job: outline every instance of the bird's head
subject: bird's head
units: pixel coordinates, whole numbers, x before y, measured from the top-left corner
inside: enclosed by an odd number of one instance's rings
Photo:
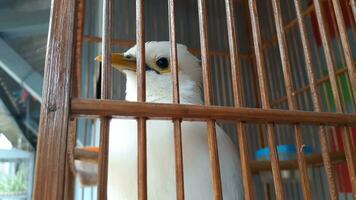
[[[159,42],[146,42],[145,45],[146,78],[146,92],[148,101],[152,95],[152,100],[164,96],[171,97],[172,85],[171,81],[172,73],[170,62],[170,42],[166,41],[161,41]],[[189,90],[189,87],[193,85],[194,87],[198,88],[201,82],[201,67],[199,59],[198,59],[190,53],[185,45],[177,44],[177,54],[179,75],[181,92],[181,97],[184,98],[184,91],[185,89]],[[129,92],[136,93],[136,85],[129,82],[136,82],[136,64],[137,50],[135,45],[123,53],[113,53],[111,56],[111,62],[112,66],[127,75],[127,87],[126,91],[128,97],[131,93]],[[97,56],[95,60],[102,62],[102,56]],[[134,100],[134,98],[127,97],[128,100]],[[131,91],[135,89],[135,92]]]

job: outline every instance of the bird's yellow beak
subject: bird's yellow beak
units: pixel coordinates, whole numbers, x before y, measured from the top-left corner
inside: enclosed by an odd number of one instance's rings
[[[119,70],[125,70],[136,71],[136,61],[125,58],[123,54],[119,53],[112,53],[111,56],[111,65],[115,68]],[[104,56],[100,55],[95,58],[96,61],[102,62]]]

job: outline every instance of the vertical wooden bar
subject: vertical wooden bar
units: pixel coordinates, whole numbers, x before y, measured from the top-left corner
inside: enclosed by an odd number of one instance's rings
[[[336,17],[337,25],[339,30],[342,47],[344,55],[348,70],[348,73],[350,81],[352,91],[354,102],[355,105],[356,99],[356,69],[353,62],[352,53],[350,48],[350,44],[348,38],[343,16],[339,0],[332,0],[334,10]]]
[[[112,36],[112,0],[103,0],[103,24],[102,35],[103,33],[102,51],[103,57],[101,77],[101,99],[110,99],[112,96],[112,76],[111,69],[112,71],[111,62],[111,50],[112,44],[111,40]],[[97,188],[98,186],[97,198],[100,200],[107,200],[107,187],[108,165],[108,160],[109,138],[109,130],[110,118],[106,117],[100,117],[100,137],[99,148],[98,183]]]
[[[68,200],[73,200],[75,197],[75,172],[74,155],[74,151],[76,143],[76,135],[77,123],[77,119],[73,118],[71,118],[69,122],[68,130],[67,145],[67,157],[66,168],[65,189],[65,199]]]
[[[228,34],[229,44],[231,65],[231,69],[233,89],[234,101],[235,107],[239,107],[243,106],[241,73],[240,68],[241,68],[239,55],[238,53],[237,38],[235,30],[235,25],[234,6],[232,0],[225,0]],[[238,121],[236,124],[236,134],[238,139],[241,163],[241,167],[243,181],[244,193],[244,199],[249,200],[254,199],[253,190],[252,176],[249,164],[249,160],[247,140],[246,136],[245,127],[245,123]]]
[[[301,12],[301,6],[299,0],[294,0],[295,7],[298,23],[301,39],[303,47],[303,51],[305,59],[306,66],[309,83],[312,96],[313,105],[316,112],[321,112],[321,108],[317,88],[312,61],[311,54],[311,49],[307,38],[307,34],[302,13]],[[335,179],[333,175],[333,168],[331,164],[326,136],[326,132],[324,127],[320,125],[319,130],[319,137],[322,153],[323,163],[325,168],[328,185],[329,189],[330,197],[332,199],[337,199],[337,193],[336,188]]]
[[[281,59],[284,80],[287,97],[287,99],[289,110],[296,110],[297,108],[295,100],[292,93],[294,89],[292,79],[292,75],[290,69],[291,69],[289,57],[287,49],[287,45],[286,38],[283,26],[282,15],[279,0],[272,0],[272,5],[275,22],[277,37]],[[297,158],[300,173],[301,177],[301,181],[303,194],[303,199],[308,199],[308,200],[312,199],[310,184],[308,176],[306,163],[304,153],[302,147],[303,142],[301,132],[300,125],[296,124],[294,126],[294,132],[296,144],[297,154]]]
[[[249,10],[248,3],[247,1],[243,1],[240,3],[242,3],[245,9],[244,10],[243,16],[246,17],[246,28],[248,40],[248,45],[252,47],[253,45],[252,32],[251,23],[248,10]],[[253,89],[253,92],[256,97],[256,107],[262,103],[260,103],[259,92],[259,87],[257,77],[257,71],[255,67],[252,67]],[[262,146],[266,144],[265,135],[263,134],[262,125],[260,124],[258,124],[258,132],[259,146]],[[248,59],[249,59],[252,65],[252,66],[256,66],[255,63],[256,59],[253,57],[255,56],[251,49],[250,55]]]
[[[81,71],[82,49],[82,45],[84,18],[84,0],[78,0],[76,6],[76,28],[75,49],[74,56],[75,60],[75,64],[72,70],[72,84],[71,97],[74,98],[80,97],[81,93]],[[73,200],[75,197],[75,181],[76,179],[74,161],[74,149],[76,145],[77,118],[71,118],[69,124],[68,131],[68,135],[67,150],[68,158],[66,164],[65,199],[69,200]]]
[[[38,199],[43,200],[48,199],[59,200],[64,199],[65,185],[65,181],[66,149],[67,135],[69,120],[69,111],[71,83],[71,67],[74,62],[73,54],[74,44],[74,39],[75,1],[67,0],[53,0],[51,8],[50,31],[49,29],[46,57],[43,85],[41,111],[38,136],[38,141],[36,157],[35,178],[33,192],[33,199]]]
[[[337,82],[336,73],[334,67],[334,61],[332,58],[331,48],[327,38],[327,33],[325,27],[324,21],[323,19],[321,6],[319,0],[314,0],[315,9],[317,17],[318,24],[323,46],[324,52],[326,59],[326,63],[328,68],[330,80],[331,85],[335,103],[337,113],[338,112],[343,112],[343,108],[341,102],[340,93],[338,89]],[[352,186],[353,195],[356,195],[356,181],[355,164],[352,158],[351,144],[349,138],[349,129],[345,127],[342,127],[342,138],[344,145],[345,154],[346,158]],[[344,48],[345,51],[345,45]]]
[[[177,55],[176,30],[175,25],[175,0],[169,0],[168,6],[169,24],[169,29],[170,29],[169,33],[171,49],[170,50],[170,67],[172,72],[173,94],[173,103],[178,104],[180,103],[179,90],[179,81],[178,72],[179,74]],[[182,145],[181,122],[180,118],[173,120],[174,128],[174,133],[175,155],[175,162],[176,184],[176,196],[178,200],[184,200],[184,181],[183,162]]]
[[[269,100],[268,87],[266,79],[265,67],[264,66],[262,46],[260,28],[258,17],[257,9],[255,0],[249,0],[249,6],[251,22],[253,35],[254,47],[255,52],[257,69],[258,73],[261,97],[262,108],[266,109],[270,109],[270,104]],[[267,136],[268,134],[267,141],[269,146],[271,162],[272,172],[275,188],[276,199],[280,200],[284,199],[284,194],[279,164],[278,159],[278,155],[276,149],[275,137],[273,124],[268,123],[267,126]]]
[[[356,23],[356,4],[355,0],[350,0],[350,4],[352,9],[354,20]]]
[[[76,36],[75,57],[75,66],[73,70],[73,87],[72,92],[73,96],[78,97],[80,97],[81,93],[81,70],[82,54],[82,50],[84,21],[84,0],[79,0],[77,1],[76,14],[76,31],[77,29]]]
[[[136,31],[137,63],[137,97],[139,102],[145,102],[146,98],[145,71],[145,53],[144,30],[144,0],[136,0]],[[146,119],[142,118],[137,118],[138,128],[138,187],[138,200],[147,200],[147,149],[146,126]]]
[[[207,32],[208,30],[207,25],[207,21],[206,4],[205,0],[198,0],[198,11],[199,21],[200,41],[201,47],[202,69],[203,76],[204,94],[204,99],[205,105],[212,105],[212,93],[209,61],[208,36]],[[213,200],[222,200],[222,191],[220,169],[219,162],[218,149],[215,128],[215,120],[207,120],[208,136],[208,143],[210,162],[212,170]]]

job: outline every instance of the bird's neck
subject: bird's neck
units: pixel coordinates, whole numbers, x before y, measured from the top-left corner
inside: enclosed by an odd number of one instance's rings
[[[173,103],[172,94],[172,80],[170,74],[164,75],[159,75],[154,72],[146,72],[146,102],[165,103]],[[180,103],[185,104],[196,104],[200,105],[203,104],[201,97],[201,91],[199,86],[196,82],[191,80],[189,77],[184,75],[185,74],[180,74],[179,79]],[[127,73],[126,90],[126,100],[131,101],[137,101],[137,83],[136,74],[132,73]]]

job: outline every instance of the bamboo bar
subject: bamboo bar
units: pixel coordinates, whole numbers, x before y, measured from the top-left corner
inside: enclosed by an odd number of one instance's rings
[[[173,103],[178,104],[180,103],[179,88],[179,79],[178,75],[179,71],[178,67],[177,54],[176,32],[175,23],[175,0],[169,0],[168,7],[169,23],[170,43],[171,47],[170,52],[170,67],[172,72],[173,94]],[[181,121],[180,119],[173,119],[174,129],[174,133],[175,155],[175,162],[176,184],[176,200],[184,200],[184,180],[183,163],[182,144]]]
[[[236,34],[235,29],[235,21],[233,3],[231,0],[225,0],[227,21],[228,35],[230,51],[231,69],[234,99],[234,103],[236,108],[243,106],[242,89],[242,85],[240,67],[240,59],[237,53],[238,51]],[[251,171],[249,164],[249,160],[247,140],[246,135],[245,128],[245,124],[240,121],[236,122],[236,134],[238,139],[241,163],[241,171],[243,180],[244,194],[244,199],[249,200],[254,199],[253,190],[252,178]]]
[[[292,92],[294,89],[292,81],[292,75],[290,69],[291,69],[289,57],[287,50],[287,45],[285,33],[283,29],[282,15],[281,13],[280,4],[279,0],[272,0],[272,4],[274,16],[278,42],[281,60],[283,72],[285,88],[286,91],[289,110],[295,110],[297,109],[295,100],[292,94]],[[304,152],[298,149],[302,149],[303,139],[302,141],[301,129],[299,124],[294,124],[294,132],[297,152],[298,164],[301,177],[301,182],[303,194],[303,199],[308,199],[308,200],[312,199],[311,189],[309,180],[308,175]]]
[[[103,31],[102,54],[103,54],[101,86],[101,99],[110,99],[112,95],[112,91],[111,70],[112,70],[111,63],[111,46],[112,24],[112,0],[103,0]],[[98,187],[97,198],[100,200],[107,200],[107,189],[108,167],[108,162],[109,140],[109,131],[110,117],[105,116],[100,118],[100,132],[99,155],[98,178]]]
[[[315,8],[320,32],[324,51],[326,59],[332,90],[335,103],[336,111],[339,112],[343,112],[343,108],[341,102],[340,94],[338,90],[337,81],[335,73],[334,64],[332,57],[331,49],[327,39],[327,35],[323,19],[322,13],[321,6],[318,0],[314,0]],[[342,129],[342,138],[344,145],[345,152],[351,183],[352,187],[353,195],[356,195],[356,183],[355,165],[352,159],[351,149],[351,145],[349,139],[348,129],[344,126]]]
[[[317,112],[321,112],[321,108],[320,104],[319,97],[317,90],[317,82],[315,78],[312,62],[310,46],[307,38],[305,26],[303,17],[301,13],[301,6],[299,0],[294,0],[294,1],[299,27],[303,48],[308,77],[312,98],[314,109]],[[322,157],[325,170],[331,199],[336,199],[337,195],[335,181],[333,174],[333,171],[329,154],[328,146],[326,136],[326,131],[324,127],[320,126],[319,129],[319,137],[322,153]]]
[[[137,58],[137,97],[138,102],[145,102],[146,98],[146,89],[145,66],[146,66],[145,61],[145,53],[144,30],[145,30],[144,25],[144,0],[136,0],[136,40],[137,54],[136,52]],[[147,200],[147,152],[146,123],[146,119],[143,117],[137,117],[138,128],[138,174],[137,176],[138,180],[138,200]]]
[[[265,69],[263,61],[263,54],[261,42],[261,37],[260,28],[256,4],[256,0],[249,0],[249,5],[250,15],[252,27],[254,46],[256,61],[257,68],[259,80],[262,108],[266,109],[270,109],[270,104],[269,100],[268,87],[266,80],[266,76]],[[277,154],[275,140],[275,136],[273,124],[269,123],[267,125],[267,140],[270,151],[271,162],[272,172],[275,189],[276,199],[280,200],[284,199],[284,194],[282,181],[280,171],[278,160],[278,156]]]
[[[356,69],[353,62],[352,53],[350,47],[346,29],[342,12],[339,0],[332,0],[334,10],[336,17],[337,25],[339,30],[342,47],[346,63],[348,69],[348,73],[354,101],[353,101],[355,106],[356,104]],[[356,189],[355,187],[355,191],[356,193]]]
[[[211,84],[209,56],[208,53],[209,52],[208,47],[208,35],[206,5],[205,0],[198,0],[198,9],[199,23],[200,39],[201,51],[202,69],[203,77],[204,99],[205,105],[212,105],[212,91]],[[218,149],[215,128],[215,120],[207,120],[208,138],[208,144],[210,161],[212,173],[213,198],[215,200],[222,200],[222,191],[220,170],[219,161]]]

